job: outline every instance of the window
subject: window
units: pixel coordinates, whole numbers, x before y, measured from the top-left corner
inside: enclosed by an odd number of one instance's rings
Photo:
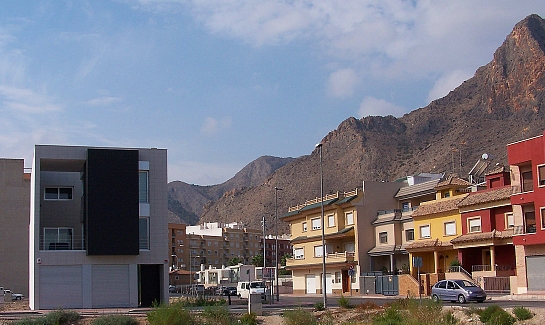
[[[314,257],[322,257],[323,255],[323,246],[314,246]]]
[[[402,205],[402,211],[409,211],[410,209],[410,207],[409,202],[403,202]]]
[[[73,228],[60,228],[44,228],[44,239],[43,244],[44,242],[43,250],[72,250],[72,240]]]
[[[542,166],[538,166],[538,185],[541,186],[545,186],[545,165],[540,165]]]
[[[447,190],[447,191],[442,192],[442,198],[446,198],[450,197],[450,191]]]
[[[334,275],[335,275],[335,280],[334,278],[335,283],[341,283],[341,272],[336,271]]]
[[[349,252],[354,253],[355,251],[355,243],[345,243],[344,247],[345,251],[345,252]]]
[[[506,228],[513,228],[514,226],[514,216],[512,212],[510,212],[505,214],[505,222]]]
[[[524,221],[525,225],[526,233],[536,233],[536,228],[535,211],[528,211],[524,212]]]
[[[70,187],[46,187],[44,191],[44,199],[47,200],[71,200],[72,198],[72,188]]]
[[[139,171],[139,202],[142,203],[147,203],[149,202],[148,189],[148,171]]]
[[[311,220],[312,226],[312,230],[322,229],[321,228],[321,222],[320,218],[316,218]]]
[[[334,227],[335,225],[335,220],[334,215],[329,215],[328,218],[328,227]]]
[[[444,226],[445,236],[449,236],[456,235],[456,224],[453,220],[452,222],[448,222],[444,223]]]
[[[532,171],[531,170],[522,172],[521,171],[522,190],[522,192],[526,192],[533,191],[533,180]]]
[[[425,226],[420,226],[420,238],[429,238],[431,237],[430,230],[430,225],[423,225]]]
[[[303,222],[302,225],[302,231],[305,232],[307,231],[307,222]]]
[[[475,232],[481,232],[481,218],[471,218],[473,219],[468,219],[468,225],[469,231],[470,233]]]
[[[545,208],[541,208],[541,228],[544,229],[545,229]]]
[[[405,232],[406,241],[413,241],[414,239],[414,229],[407,229]]]
[[[294,248],[293,252],[294,254],[294,259],[304,259],[304,249],[302,248]]]
[[[148,250],[149,248],[149,218],[145,217],[141,217],[140,219],[139,217],[139,249],[144,250]]]
[[[346,221],[346,225],[353,225],[354,223],[353,212],[350,212],[346,213],[345,217]]]
[[[386,244],[388,243],[388,239],[387,232],[383,232],[379,233],[379,242],[382,244]]]

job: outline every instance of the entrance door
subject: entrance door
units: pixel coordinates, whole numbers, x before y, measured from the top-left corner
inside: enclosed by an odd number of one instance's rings
[[[328,294],[332,294],[332,274],[330,273],[326,273],[326,293]]]
[[[151,307],[154,302],[163,302],[161,298],[161,283],[162,265],[149,264],[143,264],[139,266],[139,301],[141,307]]]
[[[543,271],[545,268],[545,256],[526,256],[527,275],[528,291],[541,291],[545,290],[545,275]]]
[[[315,294],[316,292],[316,286],[315,275],[313,274],[307,274],[306,276],[305,274],[306,286],[306,293],[309,294]]]
[[[343,293],[351,291],[350,290],[350,278],[348,275],[348,270],[342,270],[342,291]]]

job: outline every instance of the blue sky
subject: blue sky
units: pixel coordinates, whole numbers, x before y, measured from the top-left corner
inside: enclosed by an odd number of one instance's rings
[[[262,155],[293,157],[309,154],[323,137],[350,116],[389,115],[400,116],[443,96],[474,74],[477,68],[489,62],[515,24],[531,13],[545,16],[545,1],[412,0],[340,1],[327,0],[305,1],[212,0],[28,1],[0,1],[0,157],[23,158],[30,167],[34,144],[46,144],[168,148],[169,179],[202,185],[218,184],[230,178],[248,163]]]

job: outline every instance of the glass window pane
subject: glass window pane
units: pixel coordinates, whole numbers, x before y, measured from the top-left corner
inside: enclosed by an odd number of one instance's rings
[[[430,232],[430,226],[422,226],[421,228],[420,226],[421,238],[429,238],[431,237]]]
[[[350,225],[354,224],[353,213],[351,212],[346,214],[346,224],[349,225]]]
[[[47,200],[54,200],[58,199],[58,188],[45,188],[45,193],[44,198]]]
[[[456,227],[455,222],[447,222],[449,223],[445,223],[445,235],[455,235],[456,233]]]
[[[329,215],[328,218],[328,226],[331,227],[335,226],[335,224],[334,215]]]
[[[64,200],[71,200],[72,198],[72,188],[59,188],[59,199]]]
[[[322,246],[315,246],[314,249],[314,256],[317,257],[322,257],[323,253],[322,254],[323,250]]]
[[[144,250],[149,249],[149,218],[140,218],[139,221],[139,248]]]
[[[150,202],[148,200],[148,172],[146,171],[140,171],[139,174],[139,202],[144,203]]]

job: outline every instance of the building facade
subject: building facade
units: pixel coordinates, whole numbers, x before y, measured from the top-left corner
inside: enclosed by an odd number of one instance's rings
[[[30,309],[85,308],[104,308],[150,306],[155,301],[168,302],[168,273],[169,269],[167,220],[167,152],[163,149],[137,149],[36,145],[32,169],[30,204],[30,247],[29,251]]]
[[[513,243],[515,247],[517,276],[516,287],[516,293],[520,294],[545,290],[545,244],[545,139],[542,135],[507,145],[508,160],[510,167],[513,192],[511,199],[514,228]]]
[[[28,229],[30,209],[29,201],[30,199],[30,173],[24,170],[24,159],[0,159],[0,277],[0,285],[6,289],[10,289],[14,292],[21,293],[27,296],[29,291],[28,278],[28,257],[29,238]]]

